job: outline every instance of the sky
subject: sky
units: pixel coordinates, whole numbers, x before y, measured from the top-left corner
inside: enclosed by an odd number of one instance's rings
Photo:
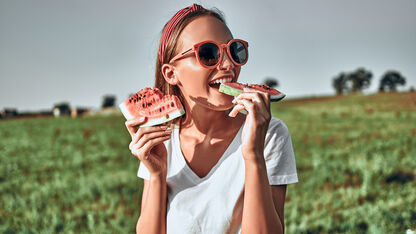
[[[0,109],[12,107],[22,111],[50,110],[54,104],[66,101],[73,107],[100,108],[104,95],[115,95],[119,104],[129,95],[145,87],[153,86],[157,47],[162,27],[179,9],[191,5],[194,1],[148,0],[0,0]],[[290,1],[276,0],[264,1],[228,0],[196,1],[206,8],[216,7],[224,13],[227,23],[235,38],[240,38],[249,42],[249,61],[242,69],[239,80],[246,83],[260,83],[267,77],[275,77],[280,83],[278,89],[291,98],[336,94],[332,86],[332,79],[341,72],[351,72],[362,66],[373,73],[371,86],[364,93],[373,93],[377,91],[380,78],[387,70],[397,70],[407,79],[407,85],[398,90],[407,90],[412,86],[416,87],[416,1],[412,0],[296,0]]]

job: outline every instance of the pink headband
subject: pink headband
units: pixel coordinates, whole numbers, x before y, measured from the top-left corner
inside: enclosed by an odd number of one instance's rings
[[[161,38],[159,46],[159,52],[158,50],[159,57],[161,64],[163,64],[163,60],[167,43],[175,26],[187,15],[192,12],[194,12],[201,9],[205,9],[203,7],[197,4],[194,4],[190,6],[182,9],[175,14],[169,21],[165,26],[162,32]]]

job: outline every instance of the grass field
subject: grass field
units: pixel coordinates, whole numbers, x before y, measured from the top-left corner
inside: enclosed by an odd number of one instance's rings
[[[286,229],[288,233],[405,233],[407,229],[416,230],[416,178],[416,93],[398,93],[396,94],[358,95],[342,97],[312,98],[284,101],[273,106],[273,115],[285,121],[291,133],[295,152],[300,183],[289,185],[285,213]],[[129,136],[124,126],[124,119],[120,116],[98,116],[79,118],[47,118],[6,120],[0,121],[0,233],[133,233],[139,212],[138,201],[141,194],[141,181],[136,176],[138,162],[128,151]]]

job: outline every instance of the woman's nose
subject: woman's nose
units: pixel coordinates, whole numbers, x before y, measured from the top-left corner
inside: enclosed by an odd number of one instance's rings
[[[234,64],[231,60],[226,52],[224,51],[222,60],[221,61],[219,65],[218,66],[218,70],[228,70],[234,68]]]

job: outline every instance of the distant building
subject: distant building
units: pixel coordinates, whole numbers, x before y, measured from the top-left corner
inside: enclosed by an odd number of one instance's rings
[[[40,111],[33,111],[21,112],[19,113],[19,117],[25,118],[29,118],[34,117],[32,118],[39,117],[49,117],[53,115],[52,111],[47,110],[44,110]]]
[[[63,103],[61,103],[54,105],[53,110],[53,114],[55,117],[64,116],[69,116],[71,113],[71,109],[69,104],[65,102]]]
[[[77,117],[82,116],[89,113],[91,111],[89,110],[91,109],[78,107],[71,110],[71,117]]]
[[[113,95],[105,95],[103,98],[102,109],[109,108],[114,108],[115,106],[116,101],[116,97]]]
[[[4,108],[4,109],[0,114],[0,118],[3,119],[10,118],[14,118],[18,116],[18,114],[17,109],[13,108]]]
[[[41,111],[37,113],[38,118],[39,117],[43,117],[52,116],[53,114],[53,112],[52,111],[44,110],[46,111]]]

